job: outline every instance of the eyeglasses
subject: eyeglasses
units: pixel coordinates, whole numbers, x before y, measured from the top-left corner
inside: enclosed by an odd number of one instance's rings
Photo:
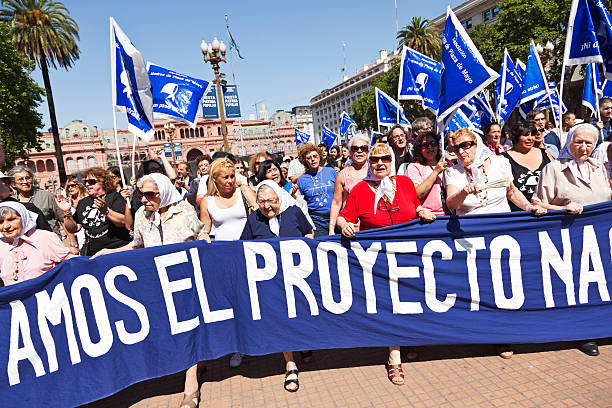
[[[473,141],[466,141],[459,144],[455,144],[454,147],[453,145],[451,151],[455,153],[457,153],[461,150],[467,150],[473,147],[476,143]]]
[[[392,159],[392,156],[390,155],[386,155],[384,156],[371,156],[369,159],[370,163],[375,164],[381,161],[386,164],[391,163]]]
[[[23,178],[15,179],[15,182],[20,184],[24,184],[29,182],[32,181],[32,177],[26,176],[28,177]]]
[[[85,179],[84,182],[85,185],[94,185],[98,183],[98,180],[93,178],[91,179]]]
[[[149,191],[145,191],[147,192],[141,192],[142,196],[148,200],[149,201],[159,196],[159,192]]]
[[[437,147],[438,143],[435,141],[431,141],[429,142],[424,142],[422,145],[422,147]]]
[[[369,146],[365,145],[360,145],[362,146],[351,146],[351,150],[352,152],[356,152],[360,151],[365,152],[369,151]]]
[[[66,185],[66,189],[69,189],[77,187],[77,185],[73,184],[69,184],[71,185]]]

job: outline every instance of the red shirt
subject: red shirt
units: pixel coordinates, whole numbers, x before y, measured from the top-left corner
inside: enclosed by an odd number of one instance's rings
[[[346,204],[339,215],[349,222],[354,223],[360,222],[360,229],[361,231],[408,222],[412,220],[416,217],[416,208],[421,205],[418,199],[414,185],[410,178],[403,176],[395,176],[396,184],[396,192],[393,201],[390,203],[386,202],[381,198],[378,203],[376,213],[374,215],[374,200],[375,194],[366,181],[362,181],[353,187],[348,197]]]

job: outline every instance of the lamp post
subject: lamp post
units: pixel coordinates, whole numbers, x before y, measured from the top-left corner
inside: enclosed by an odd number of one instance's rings
[[[172,155],[172,161],[174,167],[175,165],[175,153],[173,141],[173,136],[175,129],[175,125],[172,123],[167,123],[164,127],[165,130],[168,135],[170,143]]]
[[[540,43],[536,44],[536,51],[541,55],[542,65],[545,71],[546,71],[547,67],[549,61],[552,56],[552,53],[554,49],[554,44],[550,41],[548,41],[544,47]]]
[[[201,43],[201,48],[205,62],[210,62],[215,74],[215,82],[217,94],[217,98],[221,122],[221,130],[223,138],[224,148],[225,152],[229,152],[229,145],[227,137],[227,129],[225,120],[224,103],[222,96],[220,81],[219,64],[221,62],[226,62],[225,56],[226,52],[226,47],[223,41],[219,41],[215,36],[213,40],[209,45],[203,39]]]

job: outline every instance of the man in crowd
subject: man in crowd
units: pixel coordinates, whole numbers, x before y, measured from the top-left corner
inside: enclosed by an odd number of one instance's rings
[[[192,178],[190,174],[189,164],[182,162],[177,164],[176,172],[177,176],[175,182],[175,186],[183,198],[188,194],[190,185]]]
[[[388,137],[389,144],[394,152],[395,158],[395,171],[397,172],[402,163],[410,163],[412,159],[407,144],[407,138],[406,133],[404,129],[401,125],[396,125],[391,128]]]
[[[612,124],[610,120],[612,116],[612,98],[605,97],[600,99],[599,104],[600,119],[602,119],[598,121],[596,120],[590,123],[594,125],[600,130],[600,134],[597,143],[596,147],[604,141],[608,140],[612,135]]]
[[[575,113],[568,111],[562,116],[562,129],[561,144],[565,146],[565,140],[568,133],[571,128],[576,125],[576,117]]]
[[[527,114],[527,121],[533,121],[536,129],[539,133],[544,135],[543,140],[544,146],[553,157],[557,158],[561,150],[561,145],[560,140],[557,134],[553,131],[548,131],[546,128],[547,121],[546,118],[546,109],[541,109],[532,111]]]
[[[58,206],[54,195],[50,192],[34,186],[34,173],[26,166],[19,165],[12,168],[9,172],[9,176],[13,178],[13,186],[16,191],[14,198],[21,203],[31,203],[41,210],[52,229],[61,239],[62,237],[62,230],[64,219],[62,212]]]

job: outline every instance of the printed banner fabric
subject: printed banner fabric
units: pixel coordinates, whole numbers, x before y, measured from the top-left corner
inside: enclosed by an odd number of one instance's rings
[[[182,371],[199,361],[214,359],[238,351],[253,356],[296,350],[412,345],[536,343],[612,337],[612,319],[611,202],[586,207],[580,216],[558,211],[539,218],[527,213],[514,213],[440,218],[432,223],[415,222],[359,233],[352,239],[334,236],[313,240],[298,238],[204,243],[200,241],[149,248],[88,259],[83,257],[68,260],[40,277],[0,289],[0,399],[4,407],[60,407],[75,406],[108,396],[134,383]]]
[[[436,114],[439,106],[440,84],[442,64],[404,45],[400,70],[398,100],[421,100],[423,109],[429,109]]]

